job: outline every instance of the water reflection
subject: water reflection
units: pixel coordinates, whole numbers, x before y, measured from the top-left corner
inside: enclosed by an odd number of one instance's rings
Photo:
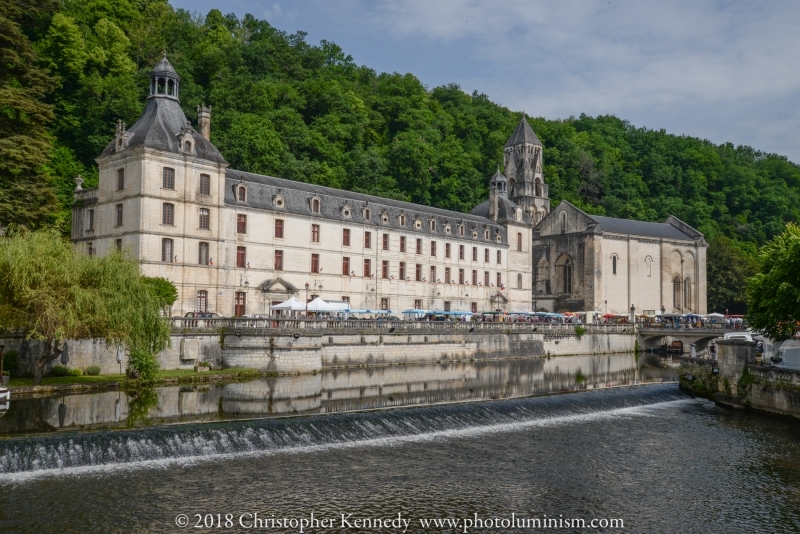
[[[660,366],[658,360],[636,359],[633,354],[609,354],[605,355],[552,357],[543,359],[449,363],[413,366],[331,370],[319,374],[258,379],[246,382],[216,385],[168,386],[134,395],[113,391],[43,398],[15,400],[6,415],[0,419],[0,434],[38,433],[66,430],[108,428],[188,422],[218,421],[292,415],[342,412],[471,400],[503,399],[560,392],[677,380],[677,370]]]

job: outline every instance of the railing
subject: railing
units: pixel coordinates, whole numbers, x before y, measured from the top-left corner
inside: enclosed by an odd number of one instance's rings
[[[98,187],[94,187],[92,188],[82,189],[74,192],[74,201],[96,200],[98,195]]]
[[[640,324],[637,324],[637,329],[642,330],[678,330],[701,331],[719,331],[730,332],[738,330],[747,330],[747,325],[742,323],[738,324],[730,325],[723,323],[705,323],[701,326],[694,326],[690,324],[670,323],[657,324],[647,323]]]
[[[357,320],[317,319],[238,318],[171,318],[172,329],[177,331],[196,330],[226,330],[230,332],[238,330],[246,331],[257,330],[314,330],[359,331],[370,330],[378,332],[388,332],[401,331],[406,332],[423,331],[464,333],[490,331],[537,332],[551,332],[574,333],[577,326],[585,328],[588,333],[633,332],[632,325],[598,324],[591,324],[508,322],[479,322],[431,321]]]

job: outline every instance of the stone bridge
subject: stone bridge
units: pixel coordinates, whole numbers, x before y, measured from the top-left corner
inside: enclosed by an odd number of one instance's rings
[[[689,353],[691,344],[695,344],[697,351],[707,349],[710,341],[724,337],[725,333],[734,332],[745,332],[741,329],[730,329],[723,325],[712,325],[694,328],[688,328],[682,324],[680,328],[666,327],[642,327],[638,329],[638,336],[640,347],[644,350],[656,349],[665,344],[669,345],[673,341],[682,341],[684,353]]]

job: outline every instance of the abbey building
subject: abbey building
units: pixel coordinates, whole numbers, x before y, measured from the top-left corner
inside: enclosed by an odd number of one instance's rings
[[[115,137],[98,157],[99,187],[88,189],[76,188],[72,220],[72,239],[92,255],[124,250],[142,263],[143,274],[171,279],[180,292],[172,314],[207,310],[224,316],[269,313],[269,306],[292,296],[350,302],[351,309],[423,309],[461,311],[528,311],[532,309],[625,312],[630,308],[705,311],[705,244],[701,234],[673,218],[664,223],[644,223],[589,216],[564,201],[552,213],[542,167],[542,143],[523,118],[504,148],[504,176],[499,170],[490,180],[490,197],[467,214],[230,169],[227,162],[210,140],[211,109],[199,108],[197,130],[187,120],[179,104],[180,77],[165,56],[151,72],[150,93],[143,115],[129,129],[119,122]]]

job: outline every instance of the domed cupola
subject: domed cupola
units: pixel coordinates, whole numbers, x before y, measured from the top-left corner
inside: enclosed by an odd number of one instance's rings
[[[163,51],[163,56],[150,73],[150,94],[148,98],[167,98],[177,100],[179,99],[179,87],[180,77],[166,57],[166,51]]]
[[[506,178],[499,170],[499,165],[496,172],[493,176],[492,176],[489,183],[490,189],[496,189],[497,193],[503,196],[507,196],[507,186],[508,182]]]

